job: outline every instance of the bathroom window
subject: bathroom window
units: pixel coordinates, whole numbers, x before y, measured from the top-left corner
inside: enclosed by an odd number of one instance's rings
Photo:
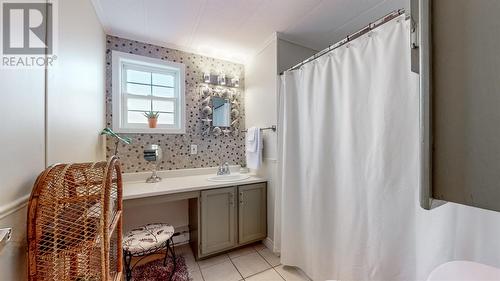
[[[112,109],[113,115],[113,129],[118,132],[125,133],[148,133],[181,134],[185,133],[185,68],[183,64],[113,51],[112,55],[113,89]],[[159,112],[156,128],[151,128],[145,113],[152,112]]]

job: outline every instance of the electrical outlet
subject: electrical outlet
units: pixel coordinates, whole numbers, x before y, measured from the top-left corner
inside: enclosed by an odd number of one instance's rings
[[[198,152],[198,150],[197,145],[193,144],[191,144],[190,149],[190,154],[193,155],[197,154]]]

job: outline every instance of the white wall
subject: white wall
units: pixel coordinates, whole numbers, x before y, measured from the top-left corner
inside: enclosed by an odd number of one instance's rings
[[[278,73],[281,73],[286,70],[293,66],[317,53],[318,51],[297,44],[281,38],[278,41],[278,49],[277,53],[278,59]]]
[[[104,32],[92,5],[89,0],[73,0],[71,1],[59,1],[59,31],[58,58],[56,67],[49,69],[48,76],[48,139],[47,148],[48,164],[72,162],[88,162],[105,159],[104,140],[98,133],[105,127],[105,59],[106,41]]]
[[[0,141],[0,182],[0,214],[15,206],[22,197],[23,201],[31,190],[34,180],[34,175],[44,168],[45,159],[44,150],[44,100],[45,90],[43,69],[19,70],[14,69],[8,70],[0,69],[0,95],[2,99],[0,103],[0,126],[1,130]]]
[[[262,49],[245,66],[245,119],[246,127],[267,127],[273,125],[277,125],[278,78],[278,74],[283,71],[314,54],[316,51],[304,47],[279,38],[279,34],[275,34],[266,43]],[[268,229],[268,242],[272,243],[274,232],[274,203],[275,199],[274,192],[276,183],[277,171],[277,133],[270,131],[263,131],[263,166],[257,172],[259,175],[268,179],[268,190],[267,194],[268,206],[267,213]]]
[[[44,115],[45,77],[43,69],[28,69],[24,70],[14,69],[6,70],[0,69],[0,95],[2,99],[0,103],[0,127],[2,131],[0,137],[0,189],[0,228],[13,227],[14,231],[12,242],[6,245],[4,249],[0,249],[0,280],[4,281],[19,280],[24,280],[26,266],[24,261],[26,212],[25,203],[38,173],[45,168],[44,135],[45,137]]]
[[[125,200],[123,206],[125,216],[123,220],[124,233],[134,228],[150,223],[167,222],[177,229],[187,227],[189,223],[188,208],[188,200],[180,200],[158,204],[145,203],[148,205],[131,205]]]
[[[262,127],[267,127],[271,125],[275,125],[277,121],[277,87],[277,39],[274,37],[254,58],[250,63],[246,65],[245,74],[245,123],[247,128],[255,126]],[[269,131],[264,131],[264,158],[276,158],[276,141],[275,134]]]
[[[12,241],[0,250],[0,281],[13,281],[26,280],[26,197],[31,191],[35,178],[45,168],[45,163],[92,161],[104,159],[104,147],[99,132],[105,125],[104,102],[105,35],[89,0],[72,0],[59,2],[59,40],[58,59],[60,63],[57,68],[49,71],[48,84],[46,90],[44,70],[0,70],[0,92],[3,99],[0,105],[0,116],[2,132],[0,144],[4,148],[0,150],[0,227],[13,227],[14,233]],[[47,116],[48,124],[45,123],[45,95],[48,95]],[[47,139],[47,152],[45,148],[45,135]]]
[[[275,34],[260,51],[253,58],[250,62],[246,64],[245,75],[245,117],[246,127],[258,126],[259,127],[266,127],[277,124],[278,74],[314,54],[316,51],[296,44],[279,38],[279,34]],[[264,131],[264,159],[277,159],[276,133],[270,131]]]
[[[245,123],[247,128],[255,126],[258,127],[266,127],[277,124],[277,59],[277,40],[274,36],[267,44],[253,59],[250,63],[246,65],[245,74]],[[276,134],[271,131],[265,131],[263,135],[263,166],[258,172],[258,174],[269,179],[267,194],[268,205],[267,212],[268,234],[269,239],[273,240],[274,224],[274,180],[276,156]]]

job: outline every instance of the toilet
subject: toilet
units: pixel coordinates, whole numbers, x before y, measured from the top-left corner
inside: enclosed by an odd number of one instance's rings
[[[465,281],[500,280],[500,269],[495,267],[490,266],[475,262],[465,261],[452,261],[443,264],[439,266],[431,272],[427,280],[428,281],[442,281],[446,280],[455,281]]]

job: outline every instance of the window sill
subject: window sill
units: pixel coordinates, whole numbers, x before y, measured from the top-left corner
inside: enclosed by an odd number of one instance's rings
[[[114,131],[118,133],[129,134],[185,134],[185,129],[181,129],[161,128],[113,128]]]

